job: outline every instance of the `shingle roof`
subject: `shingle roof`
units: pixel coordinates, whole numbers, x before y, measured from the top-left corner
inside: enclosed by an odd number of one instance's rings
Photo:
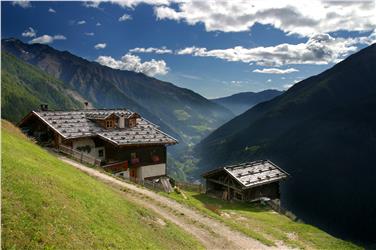
[[[265,184],[281,180],[286,178],[289,176],[288,173],[283,170],[269,160],[260,160],[258,161],[248,162],[235,165],[227,166],[208,172],[202,176],[206,177],[210,175],[219,171],[225,171],[240,183],[244,188],[248,188]]]
[[[93,119],[103,119],[113,114],[120,116],[129,117],[135,114],[134,112],[124,109],[111,109],[101,110],[86,110],[64,111],[33,111],[31,112],[37,116],[66,139],[70,139],[83,137],[98,136],[117,145],[151,144],[176,144],[177,140],[158,129],[158,127],[154,124],[141,117],[137,119],[137,126],[130,128],[119,128],[107,129],[102,127],[93,121]]]

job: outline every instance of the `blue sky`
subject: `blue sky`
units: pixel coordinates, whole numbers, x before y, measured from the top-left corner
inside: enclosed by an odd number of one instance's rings
[[[110,67],[141,72],[159,79],[169,81],[179,86],[191,89],[209,98],[223,96],[246,91],[260,91],[266,89],[286,89],[296,82],[327,69],[350,54],[376,41],[375,25],[375,1],[369,1],[286,1],[186,1],[160,0],[127,0],[120,2],[2,2],[2,37],[15,37],[29,43],[46,43],[59,50],[67,50],[74,54]]]

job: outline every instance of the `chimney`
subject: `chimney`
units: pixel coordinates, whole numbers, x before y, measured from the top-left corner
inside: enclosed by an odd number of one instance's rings
[[[120,115],[119,120],[118,124],[119,122],[118,127],[121,128],[125,128],[125,117],[123,116],[121,116]]]
[[[84,107],[87,111],[88,107],[88,102],[86,100],[84,103],[85,107]]]

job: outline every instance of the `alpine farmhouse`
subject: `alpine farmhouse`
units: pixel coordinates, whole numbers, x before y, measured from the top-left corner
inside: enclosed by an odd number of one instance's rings
[[[124,177],[141,179],[166,176],[166,146],[178,143],[176,139],[161,131],[158,126],[141,117],[139,114],[126,109],[92,109],[56,111],[48,110],[48,105],[41,105],[40,111],[32,111],[22,119],[18,125],[25,133],[34,138],[41,144],[65,151],[78,152],[82,152],[80,157],[91,157],[107,170]]]

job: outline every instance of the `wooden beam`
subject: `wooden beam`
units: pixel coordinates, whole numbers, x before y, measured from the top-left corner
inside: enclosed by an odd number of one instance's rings
[[[237,188],[238,187],[235,187],[231,185],[218,181],[214,179],[208,178],[207,180],[221,185],[231,188],[237,191],[242,192],[242,190]]]

